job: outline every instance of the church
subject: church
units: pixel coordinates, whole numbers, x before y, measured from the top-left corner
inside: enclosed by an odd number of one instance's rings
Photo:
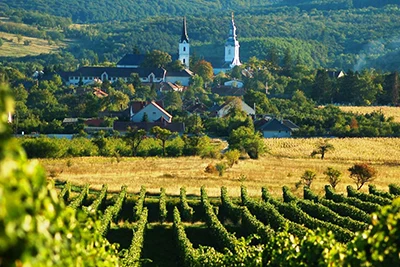
[[[189,70],[190,56],[190,43],[187,30],[186,17],[183,20],[181,37],[178,46],[178,55],[177,59],[186,67],[180,71],[167,71],[162,68],[144,68],[140,66],[145,59],[145,55],[141,54],[125,54],[123,58],[118,62],[116,67],[83,67],[71,72],[65,72],[60,75],[67,85],[86,85],[107,80],[112,83],[120,79],[127,81],[132,73],[137,73],[142,83],[177,83],[188,87],[191,78],[194,74]],[[206,61],[210,62],[214,70],[214,74],[231,70],[233,67],[241,65],[239,54],[240,45],[237,39],[236,30],[233,13],[232,14],[228,38],[225,43],[225,54],[224,58],[219,59],[204,57]]]
[[[236,26],[234,20],[234,16],[232,12],[231,20],[228,37],[225,43],[225,51],[224,58],[213,58],[205,56],[204,59],[209,62],[210,62],[214,70],[214,74],[217,74],[221,72],[225,72],[229,71],[236,66],[241,65],[239,54],[240,47],[236,32]],[[186,18],[183,19],[182,33],[181,38],[179,44],[179,60],[189,69],[190,52],[189,54],[190,47],[186,23]]]

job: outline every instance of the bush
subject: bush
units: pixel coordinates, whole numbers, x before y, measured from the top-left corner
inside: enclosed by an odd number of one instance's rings
[[[225,171],[227,168],[226,164],[223,162],[219,162],[221,163],[218,163],[215,165],[217,172],[218,170],[219,176],[224,176],[222,175],[226,172]]]
[[[238,164],[240,156],[240,151],[235,149],[234,149],[225,153],[224,157],[226,158],[228,162],[228,166],[231,167],[235,164]]]
[[[210,165],[209,163],[205,169],[205,172],[208,173],[213,174],[217,172],[216,166],[214,164],[210,163]]]
[[[340,181],[341,172],[338,170],[331,167],[328,167],[326,171],[323,173],[326,175],[326,179],[329,184],[334,188],[335,188]]]
[[[360,190],[364,184],[371,181],[375,179],[377,173],[376,169],[375,169],[367,164],[363,163],[359,164],[356,164],[352,166],[352,167],[348,169],[350,172],[350,178],[353,179],[357,186],[357,190]]]

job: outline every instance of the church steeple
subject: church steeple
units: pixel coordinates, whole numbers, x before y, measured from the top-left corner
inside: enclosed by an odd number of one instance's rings
[[[183,43],[185,40],[188,44],[189,42],[189,40],[187,32],[186,21],[186,17],[184,17],[183,20],[182,33],[180,43]]]
[[[237,65],[241,65],[239,57],[239,47],[240,47],[239,43],[237,39],[235,22],[234,21],[234,16],[233,11],[231,17],[231,21],[228,38],[225,44],[225,62],[230,63],[230,67],[232,68]]]
[[[189,61],[190,57],[189,48],[190,50],[189,40],[187,32],[186,21],[186,17],[183,18],[182,33],[181,38],[179,42],[179,60],[184,64],[186,68],[189,68]]]

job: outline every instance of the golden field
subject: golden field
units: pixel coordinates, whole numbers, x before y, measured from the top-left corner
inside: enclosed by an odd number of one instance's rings
[[[343,172],[342,181],[338,186],[337,191],[345,192],[346,185],[355,185],[349,177],[347,169],[357,162],[367,162],[376,168],[378,172],[378,177],[373,183],[379,188],[387,191],[388,183],[400,183],[400,139],[392,138],[346,138],[344,139],[331,139],[330,143],[334,145],[335,150],[326,154],[325,161],[318,158],[310,158],[310,154],[320,139],[266,139],[266,144],[269,148],[269,152],[258,160],[244,159],[232,167],[221,177],[216,174],[208,174],[203,171],[209,163],[216,163],[220,161],[216,159],[202,159],[198,157],[158,158],[121,158],[118,163],[116,158],[95,157],[62,159],[44,159],[40,161],[48,172],[60,180],[67,180],[74,184],[81,185],[88,183],[95,189],[100,189],[102,184],[108,184],[110,190],[118,191],[123,184],[127,185],[130,192],[138,192],[142,184],[150,192],[158,194],[160,187],[166,187],[167,194],[178,195],[180,187],[185,186],[188,194],[199,195],[201,186],[205,185],[210,196],[219,196],[221,186],[227,186],[230,194],[236,196],[240,196],[240,186],[243,182],[248,188],[250,195],[259,196],[262,186],[267,186],[275,196],[281,196],[281,186],[286,185],[295,190],[294,186],[304,171],[308,169],[314,170],[318,175],[311,187],[315,192],[322,194],[326,183],[323,173],[327,167],[333,167]],[[295,194],[302,195],[302,190],[298,189]],[[367,192],[367,185],[362,189]]]
[[[382,112],[387,118],[392,117],[393,117],[395,122],[400,122],[400,107],[380,106],[339,106],[340,109],[345,112],[350,112],[358,114],[366,114],[374,112]]]
[[[23,36],[22,42],[18,43],[16,34],[12,34],[3,32],[0,32],[0,37],[4,40],[13,40],[11,41],[4,41],[0,49],[0,56],[11,57],[21,57],[29,55],[38,55],[44,53],[50,53],[59,49],[61,47],[55,44],[49,45],[47,40],[42,39]],[[32,41],[30,45],[24,45],[24,40]]]

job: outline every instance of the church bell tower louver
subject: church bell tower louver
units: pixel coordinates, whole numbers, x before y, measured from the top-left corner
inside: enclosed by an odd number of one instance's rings
[[[228,38],[225,44],[225,62],[230,63],[230,67],[233,68],[234,66],[241,65],[239,57],[239,50],[240,46],[238,40],[237,42],[236,27],[234,21],[234,16],[232,12],[232,18]]]
[[[181,38],[179,44],[179,60],[183,63],[188,70],[189,67],[189,60],[190,56],[189,49],[190,48],[188,35],[187,32],[186,21],[186,17],[184,17],[183,20],[182,33]]]

